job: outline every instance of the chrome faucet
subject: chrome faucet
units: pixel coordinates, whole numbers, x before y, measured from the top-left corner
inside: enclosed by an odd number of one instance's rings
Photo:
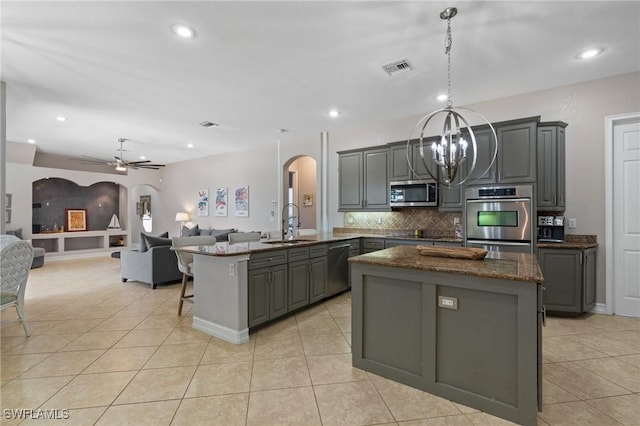
[[[289,239],[293,239],[295,234],[295,227],[299,228],[301,224],[300,219],[300,211],[298,206],[294,203],[288,203],[284,205],[281,215],[282,215],[282,239],[284,240],[287,232],[287,228],[285,228],[285,221],[284,217],[285,211],[290,206],[294,207],[297,211],[297,216],[288,216],[288,225]],[[298,224],[294,225],[296,218]]]

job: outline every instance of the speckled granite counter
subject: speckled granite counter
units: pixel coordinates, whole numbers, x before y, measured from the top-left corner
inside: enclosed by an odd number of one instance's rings
[[[520,253],[490,252],[484,260],[473,260],[425,256],[421,255],[415,247],[405,246],[399,246],[350,258],[348,262],[430,271],[512,280],[542,283],[544,280],[539,266],[536,257],[532,255]]]
[[[271,250],[288,249],[296,247],[302,247],[360,238],[363,235],[357,234],[321,234],[311,237],[302,237],[294,239],[293,242],[279,242],[280,240],[270,240],[264,239],[258,242],[247,242],[231,244],[227,242],[219,242],[214,245],[192,246],[186,246],[175,249],[195,254],[199,254],[211,256],[233,256],[246,255]]]
[[[577,235],[569,234],[565,236],[565,241],[561,243],[547,242],[538,242],[537,245],[538,248],[571,249],[586,249],[598,246],[597,240],[595,235]]]

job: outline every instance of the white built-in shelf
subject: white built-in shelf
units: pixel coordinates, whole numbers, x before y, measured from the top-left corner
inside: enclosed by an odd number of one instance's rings
[[[33,234],[31,237],[33,246],[44,248],[47,255],[58,255],[74,253],[83,253],[113,251],[121,249],[128,245],[128,232],[125,230],[107,230],[103,231],[89,231],[67,232]]]

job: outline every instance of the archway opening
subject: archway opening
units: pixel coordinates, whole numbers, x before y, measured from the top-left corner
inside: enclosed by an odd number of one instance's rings
[[[315,159],[307,155],[293,157],[284,164],[283,171],[283,206],[282,219],[285,229],[302,229],[306,230],[313,229],[317,229],[317,208],[319,201],[317,198],[317,163]]]

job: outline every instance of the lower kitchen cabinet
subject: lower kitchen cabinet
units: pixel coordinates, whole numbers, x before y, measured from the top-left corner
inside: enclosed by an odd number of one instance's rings
[[[596,248],[580,249],[570,249],[538,248],[539,263],[544,277],[544,288],[543,301],[546,311],[551,314],[578,315],[593,308],[596,302]]]
[[[310,291],[309,299],[309,303],[313,303],[324,298],[326,294],[327,284],[327,267],[328,267],[326,254],[324,257],[313,258],[309,260],[309,293]]]
[[[265,268],[250,270],[248,275],[249,283],[249,327],[254,326],[283,315],[287,313],[287,265],[284,264]]]
[[[248,268],[248,317],[249,327],[255,326],[288,313],[287,282],[287,272],[288,250],[275,250],[258,253],[250,257]]]
[[[310,280],[310,276],[309,259],[289,263],[288,268],[288,288],[289,292],[288,297],[288,310],[291,311],[305,306],[309,304],[309,300],[310,290],[309,286]]]
[[[363,246],[363,254],[370,253],[376,251],[381,250],[385,248],[385,239],[373,238],[362,238]]]

